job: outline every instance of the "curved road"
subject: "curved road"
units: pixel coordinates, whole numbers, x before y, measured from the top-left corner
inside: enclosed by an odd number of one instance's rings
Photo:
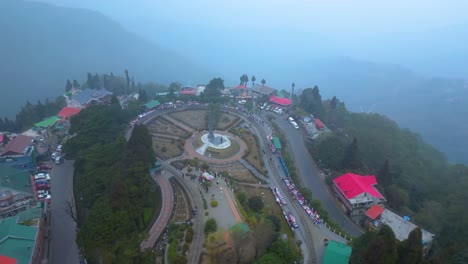
[[[356,237],[361,235],[364,232],[350,220],[339,208],[336,200],[330,192],[328,192],[328,187],[320,175],[320,172],[305,145],[302,131],[294,129],[285,118],[280,117],[273,120],[282,130],[288,140],[290,149],[303,184],[311,190],[314,198],[320,200],[332,219],[342,226],[343,229],[351,235]]]

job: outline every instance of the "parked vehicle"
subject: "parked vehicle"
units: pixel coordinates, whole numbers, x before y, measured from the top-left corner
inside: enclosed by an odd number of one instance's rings
[[[51,158],[54,159],[60,154],[56,152],[54,152],[51,154]]]
[[[41,164],[43,165],[39,165],[37,168],[37,170],[41,171],[53,169],[51,168],[53,167],[45,164]]]
[[[61,156],[57,156],[55,159],[55,164],[57,165],[61,164],[63,159],[62,158]]]

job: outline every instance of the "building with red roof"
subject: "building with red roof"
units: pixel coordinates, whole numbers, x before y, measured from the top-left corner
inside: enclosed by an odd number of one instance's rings
[[[1,156],[14,155],[24,155],[25,151],[32,143],[33,137],[22,135],[17,135],[16,137],[12,138],[1,154]]]
[[[191,87],[182,87],[179,92],[179,95],[195,95],[196,93],[196,89]]]
[[[333,189],[335,194],[345,207],[347,211],[347,214],[353,217],[363,217],[365,212],[369,208],[375,205],[382,205],[386,200],[380,192],[374,186],[378,184],[374,175],[367,176],[363,176],[351,173],[347,173],[338,177],[333,180]]]
[[[17,260],[16,259],[1,255],[0,256],[0,263],[5,264],[17,264]]]
[[[385,209],[382,207],[378,205],[374,205],[368,209],[365,213],[365,215],[371,219],[376,219],[382,214]]]
[[[63,120],[68,120],[73,116],[79,113],[81,110],[80,108],[72,107],[63,107],[60,112],[59,112],[57,116],[61,118]]]
[[[272,103],[282,106],[288,106],[292,103],[290,99],[284,97],[280,97],[275,95],[270,95],[269,100]]]
[[[320,130],[322,130],[325,126],[318,118],[314,118],[313,120],[317,129]]]

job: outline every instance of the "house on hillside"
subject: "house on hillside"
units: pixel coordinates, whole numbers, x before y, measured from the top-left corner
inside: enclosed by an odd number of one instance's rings
[[[347,214],[353,218],[356,222],[360,222],[364,218],[364,214],[368,209],[374,205],[382,205],[386,200],[380,192],[375,187],[377,183],[375,176],[363,176],[351,173],[347,173],[334,179],[332,188],[336,196],[344,206]]]
[[[179,96],[180,95],[192,96],[196,94],[196,88],[185,86],[187,87],[182,87],[179,92]]]
[[[0,166],[0,218],[10,217],[15,215],[19,212],[23,211],[29,208],[33,202],[34,196],[34,191],[33,186],[31,182],[31,177],[29,173],[15,168],[4,166]]]
[[[379,230],[384,224],[390,227],[399,241],[403,241],[407,239],[411,231],[419,227],[417,225],[411,222],[409,217],[405,216],[401,217],[401,216],[393,212],[378,205],[374,205],[365,212],[366,218],[364,222],[364,227],[369,230]],[[421,228],[422,232],[422,237],[423,253],[427,254],[430,249],[433,240],[435,235]]]
[[[57,115],[61,120],[65,121],[69,121],[71,117],[78,114],[81,110],[80,108],[74,107],[63,107],[59,113]]]
[[[96,104],[109,104],[113,93],[105,89],[95,90],[97,89],[90,89],[86,88],[88,89],[80,90],[76,91],[73,95],[70,96],[70,100],[72,105],[82,108],[85,108],[91,105]]]
[[[42,260],[45,253],[44,247],[45,235],[46,231],[45,226],[45,220],[42,208],[32,208],[16,216],[0,220],[0,263],[8,264],[9,263],[28,263],[37,264],[42,263]]]
[[[33,141],[33,137],[22,135],[18,135],[13,137],[0,155],[0,166],[8,166],[17,168],[23,170],[32,170],[35,168],[36,164],[37,149]]]

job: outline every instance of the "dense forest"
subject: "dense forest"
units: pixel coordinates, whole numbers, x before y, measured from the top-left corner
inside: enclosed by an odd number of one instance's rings
[[[6,117],[3,119],[0,118],[0,131],[5,131],[10,132],[19,133],[31,128],[33,124],[41,121],[45,118],[56,115],[66,105],[65,98],[61,96],[58,96],[55,101],[49,101],[47,98],[44,103],[38,100],[37,104],[33,104],[28,101],[20,110],[16,116],[15,120],[10,119]]]
[[[152,257],[150,251],[141,255],[139,245],[146,236],[148,227],[154,214],[155,202],[159,198],[158,190],[156,185],[149,174],[149,169],[155,158],[150,135],[144,125],[136,125],[127,143],[124,137],[124,132],[131,116],[126,111],[122,110],[114,99],[110,106],[93,106],[83,110],[77,116],[73,118],[70,133],[74,135],[64,146],[67,158],[76,159],[75,163],[74,190],[78,215],[76,219],[79,229],[77,237],[78,244],[87,260],[91,263],[151,263]]]
[[[424,142],[420,136],[406,129],[402,129],[393,121],[382,115],[369,113],[352,113],[347,110],[345,104],[334,97],[330,100],[322,101],[318,87],[304,90],[298,98],[298,112],[304,111],[312,113],[323,120],[332,131],[321,136],[317,139],[308,143],[309,150],[319,166],[330,174],[327,180],[329,184],[333,178],[345,172],[353,172],[365,175],[369,174],[376,175],[379,184],[379,188],[388,200],[387,206],[401,214],[407,215],[424,228],[436,234],[435,241],[431,251],[429,257],[436,260],[444,259],[448,263],[460,263],[460,259],[467,262],[468,234],[468,214],[465,209],[468,198],[468,168],[463,165],[449,163],[443,154]]]

